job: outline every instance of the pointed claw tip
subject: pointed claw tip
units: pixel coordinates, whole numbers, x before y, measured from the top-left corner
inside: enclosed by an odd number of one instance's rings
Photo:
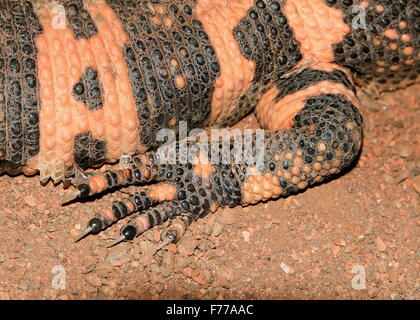
[[[159,251],[168,245],[174,242],[173,239],[167,238],[158,245],[155,250],[156,250],[157,253]]]
[[[90,227],[88,227],[79,238],[78,238],[73,242],[77,243],[78,242],[90,234],[91,234],[91,233],[93,229]]]
[[[72,193],[65,197],[62,203],[60,204],[63,206],[80,197],[80,191],[76,191]]]
[[[122,242],[126,240],[126,237],[122,235],[123,236],[121,236],[114,241],[113,243],[106,247],[109,248],[113,247]]]

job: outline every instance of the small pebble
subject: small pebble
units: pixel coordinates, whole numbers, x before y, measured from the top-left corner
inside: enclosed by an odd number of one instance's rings
[[[383,252],[386,250],[387,246],[385,242],[379,237],[376,240],[376,247],[378,251]]]
[[[415,177],[412,182],[412,185],[415,191],[419,194],[420,194],[420,175],[416,177]]]
[[[204,227],[204,232],[205,234],[210,235],[213,233],[213,227],[208,223],[206,223]]]
[[[401,157],[404,158],[408,158],[413,154],[414,150],[411,146],[406,143],[402,142],[395,145],[394,149],[397,154]]]
[[[89,274],[91,275],[86,276],[85,281],[86,279],[86,282],[90,284],[90,285],[94,287],[98,287],[102,286],[102,281],[100,277],[94,274]]]
[[[250,241],[250,237],[251,233],[247,231],[243,231],[242,234],[243,237],[245,242],[249,242]]]
[[[219,223],[220,222],[215,222],[213,228],[213,234],[215,237],[219,236],[222,232],[224,228],[223,224]]]
[[[31,207],[35,207],[37,204],[37,200],[33,195],[29,195],[24,198],[25,203],[29,206]]]
[[[282,263],[281,262],[280,267],[286,274],[292,274],[293,272],[292,268],[285,264],[286,263]]]

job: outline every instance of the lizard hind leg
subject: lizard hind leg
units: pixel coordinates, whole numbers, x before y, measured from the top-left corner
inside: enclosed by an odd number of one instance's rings
[[[192,156],[192,162],[170,164],[157,161],[153,164],[158,175],[149,185],[141,187],[141,191],[124,200],[115,202],[111,208],[95,215],[89,222],[86,230],[77,241],[90,234],[96,234],[114,224],[119,220],[136,213],[135,217],[121,230],[121,235],[113,245],[126,240],[132,240],[149,229],[170,220],[174,227],[167,232],[163,240],[163,245],[177,241],[191,222],[212,212],[216,211],[218,207],[226,205],[240,204],[240,184],[231,171],[229,165],[208,164],[202,157],[200,149],[193,148],[194,142],[188,142],[188,149]],[[138,162],[130,169],[133,173],[139,170],[145,170],[148,166]],[[102,174],[101,179],[109,175],[111,171],[107,171]],[[177,154],[182,153],[182,148],[175,148]],[[178,217],[175,222],[171,220]],[[95,175],[92,179],[99,177]],[[178,142],[174,142],[177,147]]]
[[[152,200],[150,206],[133,208],[127,203],[122,208],[124,214],[107,213],[111,218],[100,226],[108,227],[118,218],[127,216],[126,211],[137,214],[121,231],[121,235],[112,245],[124,241],[133,239],[152,227],[185,215],[189,220],[185,227],[191,222],[221,207],[253,204],[297,192],[322,181],[349,166],[356,157],[361,146],[362,133],[361,129],[362,121],[357,106],[358,102],[354,88],[343,71],[329,71],[315,69],[302,72],[280,81],[262,99],[256,109],[258,119],[266,130],[263,135],[264,141],[263,162],[255,163],[248,159],[247,152],[256,154],[257,142],[253,136],[251,145],[253,150],[244,150],[242,157],[237,155],[243,148],[235,144],[236,139],[229,139],[222,143],[218,141],[202,142],[187,142],[188,158],[193,161],[166,164],[155,154],[154,159],[147,164],[134,160],[129,170],[131,174],[139,169],[144,177],[144,170],[151,170],[147,181],[137,181],[141,183],[150,183],[146,193]],[[171,230],[168,237],[164,237],[162,245],[172,242],[182,234],[183,228]],[[228,160],[216,162],[205,154],[204,150],[217,150],[223,160],[225,153]],[[109,187],[135,182],[121,178],[116,184],[108,183]],[[182,148],[178,148],[179,140],[173,149],[177,155],[176,159],[181,159]],[[110,178],[111,170],[101,174],[101,179]],[[94,189],[100,193],[104,189]],[[95,176],[91,179],[99,179]]]

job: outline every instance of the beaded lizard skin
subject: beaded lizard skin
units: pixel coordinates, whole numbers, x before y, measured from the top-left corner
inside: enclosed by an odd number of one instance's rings
[[[131,240],[156,225],[171,221],[162,238],[163,244],[177,241],[191,222],[221,207],[253,204],[304,190],[333,176],[352,164],[361,149],[362,125],[355,85],[374,95],[417,82],[420,67],[419,50],[420,12],[417,0],[59,0],[0,0],[0,161],[2,173],[40,175],[41,182],[72,183],[77,189],[68,199],[87,197],[123,186],[138,184],[138,192],[121,201],[116,201],[109,210],[95,214],[83,236],[98,233],[121,219],[133,214],[117,241]],[[232,160],[241,150],[233,139],[198,143],[177,135],[177,140],[164,144],[182,158],[182,145],[186,145],[192,160],[170,164],[162,162],[162,154],[156,151],[162,143],[157,138],[162,129],[169,128],[176,131],[185,123],[189,129],[227,127],[237,122],[251,112],[255,113],[264,132],[262,161],[256,164],[243,156]],[[215,148],[231,158],[227,163],[211,163],[202,147]],[[84,173],[85,169],[121,160],[120,166],[104,172]],[[250,146],[252,152],[259,152],[254,133]]]

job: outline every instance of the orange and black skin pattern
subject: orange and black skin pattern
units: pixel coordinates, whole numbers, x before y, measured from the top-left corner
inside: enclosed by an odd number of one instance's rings
[[[74,197],[83,198],[122,186],[139,184],[139,191],[126,199],[115,202],[109,210],[94,214],[86,233],[97,233],[129,215],[134,217],[121,231],[121,240],[131,240],[157,224],[174,221],[170,239],[176,241],[190,223],[223,206],[250,205],[302,191],[335,175],[351,165],[358,154],[362,143],[362,122],[355,85],[375,94],[417,83],[420,66],[419,51],[420,11],[416,0],[94,0],[22,1],[0,0],[0,162],[2,171],[11,174],[40,174],[41,181],[71,181],[76,188]],[[228,164],[209,164],[201,148],[214,146],[222,150],[222,142],[215,141],[200,145],[187,141],[192,163],[165,164],[156,150],[160,144],[156,137],[160,129],[169,128],[177,131],[180,121],[186,121],[189,129],[232,125],[251,112],[255,113],[264,131],[264,159],[258,165],[236,157],[239,151],[233,141],[227,141]],[[118,161],[122,156],[126,161],[118,168],[101,173],[83,174],[84,169]],[[365,27],[355,27],[354,22],[361,10],[365,13]],[[180,141],[174,141],[175,153],[181,153]]]

